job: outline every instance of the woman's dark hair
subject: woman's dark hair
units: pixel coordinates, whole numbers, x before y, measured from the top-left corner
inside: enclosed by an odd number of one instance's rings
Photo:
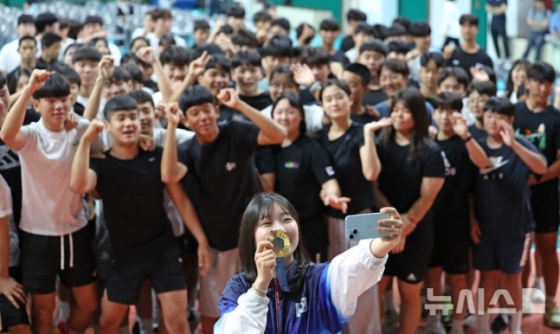
[[[113,113],[117,111],[130,111],[137,110],[137,104],[136,100],[131,97],[127,95],[119,95],[110,99],[106,104],[103,111],[105,119],[109,122]]]
[[[513,63],[510,71],[509,72],[506,83],[506,89],[507,97],[510,98],[514,91],[514,85],[512,77],[514,69],[518,66],[524,66],[526,71],[527,71],[531,63],[526,59],[518,59]]]
[[[22,76],[27,76],[29,79],[31,76],[31,71],[27,69],[19,68],[19,69],[15,71],[12,75],[10,80],[8,83],[8,91],[13,94],[17,91],[17,87],[19,80]],[[0,81],[0,87],[2,87],[6,84],[5,80],[7,79],[3,75],[4,81],[3,85]]]
[[[71,50],[75,48],[76,49],[78,49],[84,46],[84,44],[78,43],[75,43],[68,45],[64,51],[63,52],[63,56],[67,56],[65,55]]]
[[[273,70],[270,75],[270,79],[271,83],[273,79],[276,75],[278,75],[282,74],[288,76],[293,82],[293,83],[297,85],[296,80],[295,82],[294,74],[291,70],[289,66],[289,65],[282,64],[277,66],[276,66]]]
[[[33,93],[33,99],[38,100],[44,98],[59,98],[68,97],[70,94],[70,89],[68,81],[65,78],[58,74],[55,73],[50,75],[45,84],[42,88],[38,90]]]
[[[349,96],[351,96],[351,91],[347,84],[345,82],[338,79],[329,79],[322,87],[319,96],[319,101],[322,102],[322,100],[323,94],[326,89],[331,86],[336,86],[341,89]]]
[[[427,146],[426,138],[428,137],[428,128],[430,124],[427,110],[425,100],[419,90],[415,88],[406,88],[395,95],[391,109],[391,113],[393,112],[397,103],[401,102],[409,109],[414,122],[414,126],[411,133],[409,159],[413,160],[422,154]],[[395,139],[396,130],[391,126],[383,130],[380,137],[380,141],[381,145],[388,147]]]
[[[528,91],[524,83],[523,83],[521,84],[520,84],[517,90],[517,95],[518,101],[520,97],[525,96],[528,94]]]
[[[7,84],[7,80],[5,75],[1,72],[0,73],[0,88],[2,88]],[[12,92],[10,89],[9,92]]]
[[[421,55],[420,61],[421,67],[426,67],[429,63],[429,62],[433,60],[436,65],[436,68],[439,69],[443,67],[445,63],[445,60],[442,53],[440,52],[431,52],[429,51]]]
[[[50,70],[55,72],[61,75],[68,81],[70,85],[75,84],[77,84],[80,88],[81,84],[81,79],[77,72],[70,66],[66,64],[58,62],[57,62],[51,66]]]
[[[92,47],[96,47],[97,42],[102,41],[108,49],[108,42],[106,38],[100,37],[96,37],[98,38],[94,38],[89,41],[88,45]]]
[[[129,74],[132,81],[136,83],[143,84],[144,80],[143,79],[143,75],[141,70],[137,65],[128,63],[128,64],[121,65]]]
[[[297,223],[300,240],[293,254],[297,268],[295,273],[289,281],[289,287],[292,292],[298,291],[301,287],[304,281],[306,271],[311,261],[301,239],[301,233],[298,215],[294,207],[287,199],[276,193],[259,193],[252,198],[247,207],[242,217],[239,235],[239,251],[241,268],[247,281],[253,283],[257,276],[257,270],[254,258],[256,250],[255,233],[258,224],[269,212],[276,203],[283,211],[291,216]]]
[[[190,87],[184,91],[180,98],[179,105],[180,108],[185,114],[189,108],[205,104],[216,104],[215,98],[210,91],[206,88],[200,85],[196,85]]]
[[[463,105],[462,98],[458,95],[454,93],[448,92],[442,92],[437,95],[433,100],[432,104],[434,109],[447,109],[456,111],[461,112]]]
[[[272,106],[271,117],[273,118],[274,111],[281,100],[286,99],[292,108],[296,108],[300,112],[301,120],[299,127],[299,136],[305,135],[307,130],[305,119],[305,113],[303,105],[301,99],[298,94],[290,92],[285,92],[280,94],[274,102]]]
[[[129,47],[130,50],[134,49],[134,44],[138,41],[144,41],[146,44],[146,46],[150,46],[150,42],[149,41],[146,37],[142,36],[140,36],[135,38],[130,42]]]
[[[500,115],[504,115],[508,117],[513,117],[515,113],[515,109],[512,103],[507,98],[503,97],[491,97],[485,104],[483,107],[483,112],[490,111],[496,113]]]

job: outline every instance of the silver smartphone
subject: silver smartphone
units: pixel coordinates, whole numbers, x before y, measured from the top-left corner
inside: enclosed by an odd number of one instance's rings
[[[384,219],[390,219],[391,215],[388,213],[371,213],[367,214],[351,215],[346,217],[345,222],[346,237],[352,240],[357,240],[379,238],[384,237],[389,235],[382,233],[377,230],[378,226],[378,221]]]

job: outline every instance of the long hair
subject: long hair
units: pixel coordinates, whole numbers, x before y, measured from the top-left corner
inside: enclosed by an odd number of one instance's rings
[[[299,95],[291,92],[285,92],[280,94],[274,102],[272,108],[271,112],[271,116],[273,119],[274,111],[281,100],[286,99],[291,107],[298,110],[302,119],[299,125],[299,137],[306,134],[307,130],[305,119],[305,115],[304,108]]]
[[[395,95],[392,104],[390,114],[392,114],[397,103],[401,102],[410,110],[414,123],[410,138],[411,144],[409,156],[409,160],[413,160],[423,153],[427,145],[426,140],[428,136],[429,119],[426,107],[425,101],[419,90],[415,88],[406,88]],[[383,130],[381,134],[380,141],[381,145],[387,147],[392,142],[394,142],[396,130],[391,126]]]
[[[528,60],[524,59],[517,59],[513,64],[510,71],[509,72],[506,83],[506,88],[507,96],[509,99],[514,92],[514,85],[512,77],[514,69],[519,65],[520,65],[524,66],[526,71],[528,69],[531,63]]]
[[[296,211],[292,204],[284,197],[275,193],[259,193],[252,198],[243,215],[240,228],[240,233],[238,246],[241,266],[247,281],[253,283],[257,277],[257,270],[254,258],[256,250],[255,233],[258,224],[275,204],[279,206],[283,211],[287,213],[296,221],[298,228],[298,234],[301,236],[299,225],[299,219]],[[300,240],[294,252],[294,260],[298,266],[295,275],[289,280],[289,286],[291,291],[296,291],[300,289],[304,280],[306,271],[311,261],[304,246]]]

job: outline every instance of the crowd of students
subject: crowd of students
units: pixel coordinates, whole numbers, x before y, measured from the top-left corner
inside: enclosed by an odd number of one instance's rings
[[[18,18],[19,39],[2,47],[0,61],[0,327],[11,333],[51,333],[53,324],[72,333],[82,333],[90,326],[103,333],[128,333],[128,308],[134,304],[142,332],[152,333],[152,323],[159,323],[158,332],[183,333],[195,331],[199,323],[203,333],[264,332],[268,333],[325,332],[372,333],[378,325],[373,314],[379,312],[385,332],[415,333],[421,324],[423,290],[435,297],[444,295],[443,273],[454,305],[450,333],[462,334],[470,316],[458,302],[460,292],[474,288],[474,271],[479,270],[484,311],[477,315],[479,333],[490,333],[500,321],[508,324],[512,333],[521,333],[521,320],[540,296],[523,294],[531,268],[527,260],[532,241],[536,246],[537,276],[534,287],[545,292],[544,325],[559,329],[560,317],[556,299],[559,271],[556,247],[559,226],[560,112],[549,102],[556,77],[554,67],[544,62],[515,61],[507,81],[507,92],[497,92],[492,60],[476,42],[479,19],[469,13],[460,17],[462,43],[441,53],[432,51],[430,25],[398,17],[390,27],[368,24],[365,13],[351,9],[346,16],[350,26],[339,51],[334,46],[341,29],[336,20],[326,19],[316,28],[304,23],[296,28],[297,45],[291,42],[289,21],[264,10],[253,15],[254,31],[245,28],[245,9],[234,4],[212,30],[205,20],[195,21],[193,47],[171,34],[172,16],[165,8],[151,11],[124,56],[107,41],[102,18],[91,16],[79,28],[48,13]],[[392,216],[378,227],[392,236],[364,245],[347,239],[343,225],[346,216],[388,209]],[[272,246],[263,241],[268,231],[284,229],[292,242],[287,263],[289,291],[274,290]],[[516,312],[510,316],[491,318],[492,296],[499,287],[508,290]],[[440,312],[428,316],[423,333],[445,333]],[[395,312],[392,288],[395,280],[400,294],[400,313]],[[308,46],[318,30],[323,46]]]

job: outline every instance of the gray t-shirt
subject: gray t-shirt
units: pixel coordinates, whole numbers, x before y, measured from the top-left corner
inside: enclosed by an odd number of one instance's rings
[[[531,8],[528,14],[527,19],[529,19],[533,21],[542,22],[549,22],[551,14],[551,13],[548,9],[538,10],[534,9],[536,8]],[[530,29],[533,32],[542,32],[544,33],[548,31],[548,27],[543,28],[539,28],[531,26]]]

